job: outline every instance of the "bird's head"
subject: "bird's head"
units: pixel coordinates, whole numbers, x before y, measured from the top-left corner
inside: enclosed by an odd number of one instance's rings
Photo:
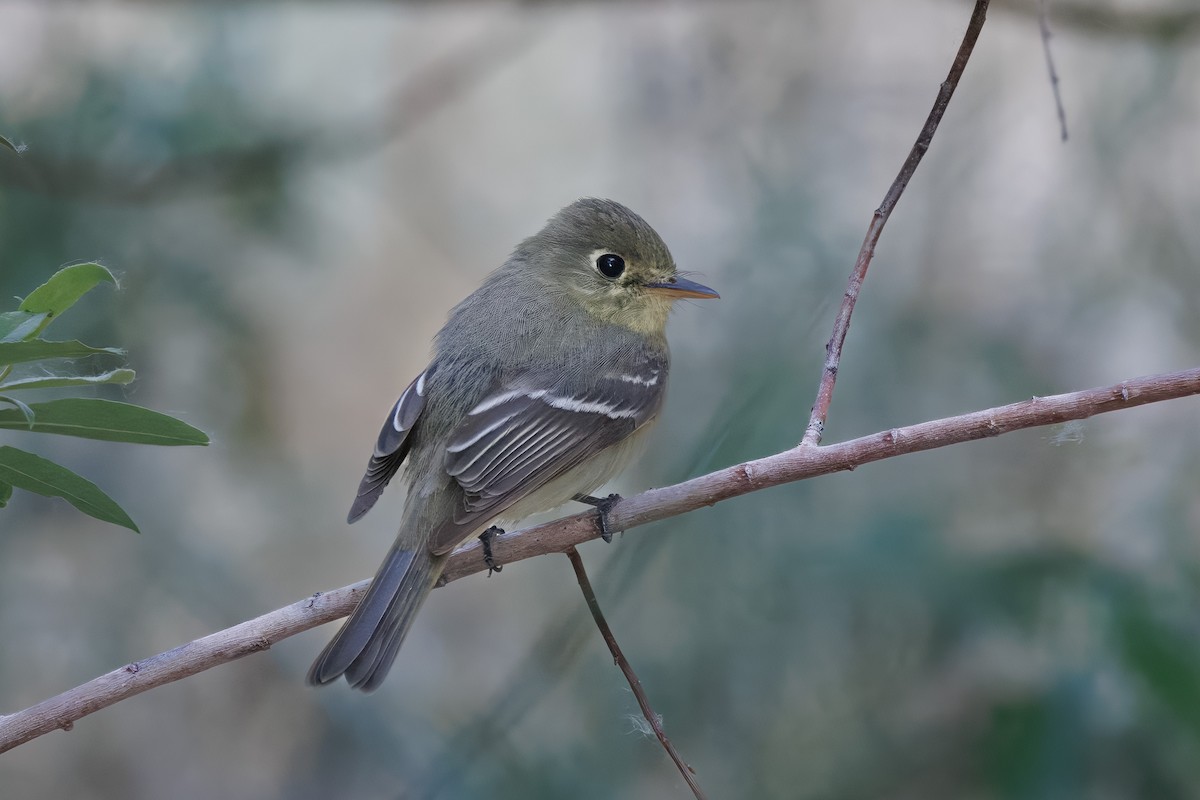
[[[535,271],[541,284],[567,302],[580,304],[587,312],[604,321],[619,324],[648,335],[662,333],[673,302],[684,298],[711,299],[719,296],[714,290],[680,276],[668,248],[654,229],[642,217],[615,201],[589,198],[576,201],[556,214],[539,233],[524,242],[518,249],[526,268]]]

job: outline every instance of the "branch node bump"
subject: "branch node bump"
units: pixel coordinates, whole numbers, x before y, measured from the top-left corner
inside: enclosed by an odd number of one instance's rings
[[[739,471],[744,481],[751,486],[755,486],[756,482],[756,468],[751,464],[747,463],[740,466]]]

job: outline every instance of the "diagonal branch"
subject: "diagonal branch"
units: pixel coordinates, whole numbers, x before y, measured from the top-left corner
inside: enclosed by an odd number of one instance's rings
[[[698,800],[706,800],[706,796],[696,780],[694,771],[681,757],[663,729],[661,719],[653,710],[640,680],[625,657],[604,615],[586,572],[581,558],[576,548],[571,547],[566,552],[574,570],[586,603],[601,634],[613,657],[615,663],[623,673],[649,726]]]
[[[819,445],[823,435],[839,367],[841,354],[855,304],[881,234],[895,206],[928,149],[971,55],[984,23],[990,0],[977,0],[964,37],[946,79],[942,84],[924,125],[908,156],[873,216],[853,269],[826,348],[826,359],[816,397],[802,443],[806,445]]]
[[[612,529],[625,530],[770,487],[855,468],[876,461],[1026,429],[1088,418],[1094,415],[1200,394],[1200,368],[1133,379],[1113,385],[1024,401],[977,412],[887,430],[837,444],[799,447],[730,467],[672,486],[654,489],[617,502],[608,513]],[[22,711],[0,717],[0,753],[57,729],[69,730],[76,720],[140,693],[271,647],[285,638],[349,614],[362,596],[367,580],[331,592],[319,594],[145,660],[131,663]],[[505,564],[549,553],[560,553],[601,535],[596,512],[586,512],[525,530],[493,537],[491,544],[496,559]],[[443,582],[449,582],[486,569],[477,541],[453,553]]]
[[[1048,75],[1060,128],[1061,141],[1067,142],[1069,137],[1066,112],[1061,93],[1060,80],[1055,64],[1051,44],[1053,34],[1050,28],[1047,5],[1047,0],[1039,0],[1038,15],[1039,28]]]

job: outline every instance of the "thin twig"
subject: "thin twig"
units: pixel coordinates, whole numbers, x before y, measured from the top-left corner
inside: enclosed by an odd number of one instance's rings
[[[698,800],[706,800],[706,796],[696,781],[694,771],[680,756],[662,728],[661,719],[653,710],[643,687],[621,649],[601,609],[584,567],[581,557],[574,546],[566,551],[589,610],[616,664],[625,676],[647,722]]]
[[[928,148],[965,69],[986,18],[989,0],[977,0],[963,39],[945,81],[941,85],[933,106],[919,135],[902,167],[873,216],[850,277],[826,350],[827,354],[817,394],[802,441],[804,445],[820,445],[839,367],[841,353],[857,298],[884,226]]]
[[[777,454],[722,469],[676,485],[644,492],[617,502],[608,513],[611,528],[624,531],[762,489],[855,468],[868,463],[1029,428],[1085,419],[1095,415],[1200,394],[1199,368],[1128,380],[1119,384],[1029,400],[972,413],[879,432],[845,442],[819,447],[798,446]],[[75,721],[127,698],[267,648],[288,637],[351,613],[369,582],[364,581],[309,598],[151,658],[125,666],[17,713],[0,717],[0,753],[55,730],[69,729]],[[592,511],[493,538],[491,547],[497,560],[505,564],[549,553],[562,552],[601,535],[596,512]],[[452,554],[444,578],[449,582],[486,569],[477,540]]]
[[[1047,5],[1047,0],[1039,0],[1038,13],[1038,20],[1046,63],[1057,114],[1060,124],[1061,140],[1065,143],[1068,139],[1068,131],[1066,114],[1060,91],[1060,82],[1053,58],[1050,42],[1053,35],[1049,25]]]

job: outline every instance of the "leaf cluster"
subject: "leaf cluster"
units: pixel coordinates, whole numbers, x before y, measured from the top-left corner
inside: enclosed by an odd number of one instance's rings
[[[134,380],[135,371],[122,366],[97,372],[86,367],[92,356],[110,359],[123,357],[125,351],[110,347],[96,347],[77,341],[54,341],[41,338],[42,333],[85,294],[101,283],[117,284],[110,270],[93,262],[64,267],[21,301],[16,311],[0,312],[0,405],[0,429],[60,434],[116,442],[165,445],[208,445],[209,439],[203,432],[175,418],[137,405],[98,398],[77,397],[27,403],[18,396],[19,392],[112,384],[125,385]],[[0,445],[0,508],[7,505],[15,487],[45,496],[62,498],[87,515],[137,531],[135,523],[116,502],[92,482],[53,461],[10,445]]]

